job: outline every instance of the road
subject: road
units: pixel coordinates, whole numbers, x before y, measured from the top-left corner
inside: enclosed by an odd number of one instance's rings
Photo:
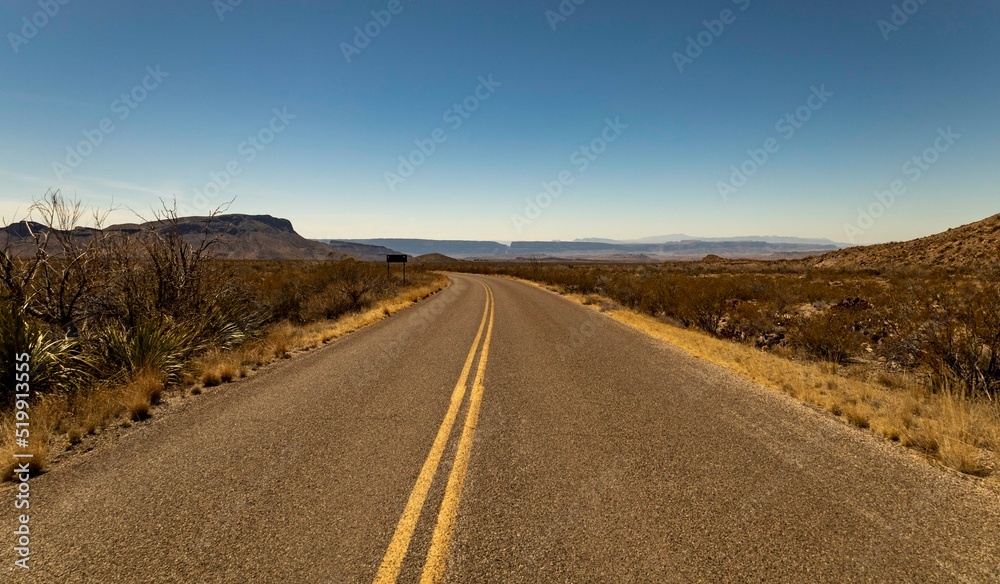
[[[32,571],[13,570],[12,535],[0,554],[4,582],[375,582],[1000,581],[1000,498],[965,478],[937,469],[902,449],[728,373],[544,290],[501,278],[454,275],[451,287],[414,307],[321,348],[266,368],[248,379],[216,389],[134,428],[119,440],[73,458],[32,482]],[[6,486],[0,516],[5,534],[14,528],[13,491]]]

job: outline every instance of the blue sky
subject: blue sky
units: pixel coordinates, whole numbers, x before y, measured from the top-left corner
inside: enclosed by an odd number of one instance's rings
[[[0,10],[0,215],[13,220],[50,187],[98,206],[117,205],[113,220],[133,220],[129,208],[148,215],[159,199],[175,197],[192,213],[235,198],[230,211],[285,216],[308,238],[404,237],[544,240],[586,237],[631,238],[681,232],[702,236],[770,234],[875,242],[919,237],[1000,212],[1000,81],[995,64],[1000,51],[1000,6],[991,1],[891,0],[805,3],[788,0],[723,0],[679,2],[481,2],[389,0],[358,2],[207,0],[148,3],[105,0],[6,0]],[[754,171],[743,180],[732,168]]]

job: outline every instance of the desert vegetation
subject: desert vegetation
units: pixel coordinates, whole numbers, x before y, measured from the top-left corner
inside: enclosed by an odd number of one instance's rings
[[[14,223],[0,236],[0,358],[0,451],[12,451],[16,353],[30,354],[31,442],[34,470],[42,470],[52,452],[74,444],[112,424],[144,420],[168,392],[195,392],[244,376],[272,359],[287,357],[294,349],[313,347],[384,316],[438,289],[441,277],[414,268],[410,284],[404,288],[396,276],[388,277],[384,265],[350,260],[302,261],[226,261],[214,259],[211,251],[220,241],[207,235],[196,244],[181,236],[177,215],[169,206],[159,210],[156,222],[130,230],[101,231],[101,214],[88,218],[98,229],[76,229],[88,216],[83,206],[55,192],[36,202],[30,213],[37,220]]]
[[[853,424],[900,442],[967,474],[986,475],[992,471],[1000,445],[1000,282],[998,274],[969,271],[921,269],[877,270],[817,269],[807,261],[741,262],[713,258],[700,262],[636,265],[462,262],[449,269],[505,275],[538,282],[602,310],[619,313],[618,317],[694,352],[822,408]]]

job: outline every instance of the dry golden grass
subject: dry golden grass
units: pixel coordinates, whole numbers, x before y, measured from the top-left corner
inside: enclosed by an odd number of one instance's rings
[[[159,403],[165,386],[163,375],[157,372],[142,372],[118,391],[125,410],[132,421],[140,421],[149,417],[153,406]]]
[[[29,453],[33,455],[29,462],[30,475],[34,476],[42,473],[47,469],[52,454],[50,444],[65,414],[66,408],[66,399],[60,396],[44,396],[29,408],[30,418],[30,432],[28,448],[18,448],[13,442],[15,423],[13,416],[5,416],[0,422],[0,429],[7,440],[0,445],[0,481],[10,480],[17,464],[24,461],[13,458],[15,453]]]
[[[699,330],[682,328],[634,311],[622,308],[609,301],[596,301],[592,295],[563,294],[568,298],[602,312],[623,323],[680,348],[692,355],[722,366],[763,386],[779,391],[836,416],[848,423],[909,447],[947,467],[973,476],[988,477],[997,465],[1000,448],[1000,403],[968,398],[958,393],[933,391],[911,376],[900,374],[877,374],[868,379],[848,368],[831,363],[793,361],[782,355],[768,353],[749,346],[713,337]],[[529,284],[558,292],[555,288],[521,280]],[[1000,488],[1000,483],[991,477],[991,487]]]
[[[245,356],[241,350],[227,351],[216,349],[209,352],[197,359],[192,365],[193,374],[192,379],[200,380],[204,387],[216,386],[224,383],[228,383],[241,376],[241,371],[245,371],[244,360]]]
[[[148,418],[166,390],[163,374],[156,372],[141,372],[125,383],[100,385],[75,394],[71,400],[61,396],[43,396],[30,410],[31,435],[29,452],[33,454],[31,465],[33,475],[44,472],[54,454],[116,424],[125,425]],[[395,298],[380,302],[364,312],[347,315],[336,320],[294,326],[286,322],[274,325],[263,338],[230,351],[212,350],[192,362],[182,381],[182,385],[193,385],[191,395],[202,394],[200,383],[205,387],[231,382],[276,359],[289,358],[293,351],[318,347],[332,340],[375,323],[439,291],[448,284],[447,276],[438,276],[429,284],[407,290]],[[14,449],[14,416],[0,416],[0,481],[9,480],[15,467],[13,453],[26,451]]]
[[[363,312],[350,314],[335,320],[320,321],[296,327],[284,323],[271,330],[265,340],[265,346],[273,347],[274,355],[282,358],[289,350],[315,348],[355,331],[371,325],[400,311],[441,290],[448,282],[447,277],[439,275],[429,284],[409,290],[397,297],[379,302]]]
[[[206,387],[216,386],[246,376],[249,372],[277,359],[289,358],[296,351],[314,349],[345,335],[373,324],[441,290],[449,282],[445,276],[437,276],[432,283],[408,290],[394,298],[379,302],[363,312],[349,314],[334,320],[324,320],[302,325],[295,325],[285,322],[273,325],[262,338],[248,343],[232,351],[214,350],[203,355],[193,363],[189,375],[188,384],[199,381]]]
[[[147,396],[133,386],[127,386],[127,391],[123,392],[123,402],[128,415],[129,419],[133,421],[140,421],[150,417],[150,413],[152,406]]]
[[[85,435],[95,434],[107,426],[111,421],[119,418],[127,409],[120,395],[125,386],[117,387],[101,386],[93,389],[84,394],[78,396],[70,405],[71,419],[78,425]]]

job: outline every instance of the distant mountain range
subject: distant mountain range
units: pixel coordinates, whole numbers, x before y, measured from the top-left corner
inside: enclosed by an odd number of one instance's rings
[[[435,253],[456,258],[473,257],[483,257],[508,255],[509,246],[493,241],[434,240],[414,239],[390,239],[360,239],[342,240],[345,242],[373,246],[385,247],[400,250],[396,253],[404,253],[411,256],[417,256]],[[320,239],[321,242],[328,243],[335,240]]]
[[[388,238],[346,240],[353,243],[391,248],[413,256],[436,253],[460,259],[479,259],[510,260],[534,258],[615,261],[655,261],[700,259],[707,255],[712,254],[725,258],[783,259],[801,258],[840,249],[840,245],[828,240],[801,240],[794,238],[768,238],[775,240],[786,239],[791,241],[768,241],[742,237],[738,238],[691,239],[656,242],[624,242],[612,240],[579,240],[570,242],[552,241],[516,241],[506,244],[494,241],[468,241]],[[662,236],[666,238],[687,236]]]
[[[215,217],[187,217],[179,219],[177,227],[183,239],[196,246],[206,235],[218,238],[218,243],[211,248],[212,255],[224,259],[307,260],[335,259],[344,257],[383,262],[387,254],[406,254],[414,258],[425,256],[421,261],[440,263],[448,258],[511,261],[521,260],[646,262],[696,260],[712,255],[727,259],[797,259],[819,255],[820,265],[880,265],[897,262],[957,265],[987,263],[1000,255],[1000,216],[913,242],[842,249],[847,246],[830,240],[772,236],[744,236],[724,238],[696,238],[681,233],[626,241],[592,238],[569,241],[517,241],[506,243],[496,241],[408,239],[388,238],[344,240],[310,240],[299,235],[288,220],[267,215],[228,214]],[[43,232],[47,227],[37,223],[22,221],[0,229],[0,245],[8,243],[15,257],[34,254],[31,233]],[[168,230],[172,227],[163,221],[143,224],[127,223],[103,228],[105,233],[136,233],[143,229]],[[70,232],[73,239],[85,240],[98,234],[96,229],[79,227]]]
[[[647,237],[630,240],[619,240],[599,238],[588,238],[573,240],[577,242],[590,242],[628,244],[653,244],[690,241],[717,242],[751,242],[782,243],[823,246],[849,247],[851,244],[837,242],[824,238],[808,238],[773,236],[744,236],[722,237],[699,237],[682,234],[667,235]]]
[[[821,267],[852,267],[931,266],[969,268],[1000,266],[1000,215],[930,236],[906,242],[852,247],[829,240],[771,236],[716,238],[694,238],[683,234],[667,235],[627,241],[592,238],[573,241],[515,241],[508,244],[494,241],[410,239],[310,240],[298,234],[288,220],[267,215],[228,214],[214,217],[186,217],[178,220],[177,228],[182,238],[196,246],[206,235],[219,238],[211,250],[212,256],[228,259],[305,260],[351,258],[384,262],[386,254],[408,254],[417,262],[443,263],[451,259],[517,260],[653,262],[657,261],[698,260],[710,255],[728,259],[797,259],[813,257],[812,264]],[[6,245],[15,257],[35,254],[32,234],[44,232],[47,228],[39,223],[23,221],[0,228],[0,246]],[[134,234],[146,228],[164,232],[172,228],[168,223],[155,221],[143,224],[128,223],[104,227],[104,233]],[[68,233],[72,239],[84,241],[99,234],[96,229],[79,227]]]

